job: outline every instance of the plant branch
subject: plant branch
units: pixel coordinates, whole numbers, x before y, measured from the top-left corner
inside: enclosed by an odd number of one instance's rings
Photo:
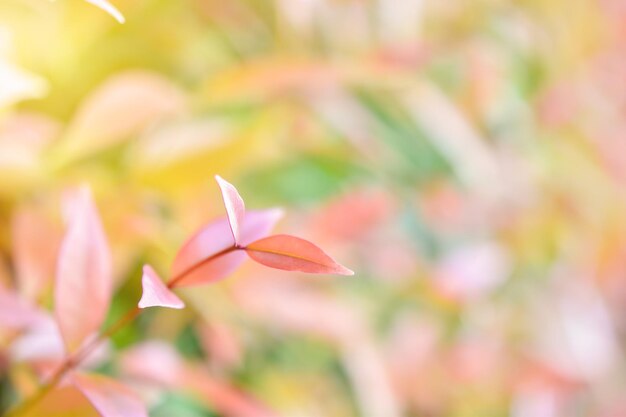
[[[61,382],[64,376],[87,358],[103,341],[117,333],[121,329],[134,320],[141,312],[140,307],[135,307],[103,331],[73,354],[67,357],[57,370],[46,382],[41,385],[34,394],[7,412],[4,417],[17,417],[24,414],[30,410]],[[194,264],[177,275],[171,278],[167,285],[170,290],[178,284],[189,274],[195,271],[204,265],[218,258],[234,251],[244,249],[238,245],[234,245],[205,258]]]

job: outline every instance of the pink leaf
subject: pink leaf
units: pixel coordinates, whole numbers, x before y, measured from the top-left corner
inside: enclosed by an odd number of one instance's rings
[[[62,360],[65,354],[64,344],[59,332],[57,324],[51,316],[43,316],[42,319],[32,326],[12,343],[9,352],[12,360],[18,362],[46,362],[55,364],[55,367]]]
[[[121,369],[124,376],[131,379],[143,381],[162,386],[169,389],[174,389],[181,380],[181,374],[184,368],[184,364],[183,360],[172,346],[166,342],[153,340],[145,342],[135,345],[124,351],[120,358]]]
[[[153,307],[156,306],[167,307],[177,309],[181,309],[185,306],[184,302],[171,291],[167,287],[162,281],[152,267],[148,265],[144,265],[143,270],[142,282],[143,292],[142,296],[138,304],[139,308]]]
[[[130,389],[114,380],[100,375],[88,374],[74,374],[73,379],[74,384],[87,398],[103,417],[149,417],[145,407],[141,401]]]
[[[216,174],[215,178],[220,188],[227,213],[230,229],[231,229],[235,244],[240,244],[240,226],[243,222],[245,214],[245,208],[243,200],[234,186],[223,179]]]
[[[233,246],[231,231],[227,219],[221,218],[204,226],[183,245],[174,260],[172,270],[172,277],[184,276],[184,278],[177,282],[176,286],[186,286],[203,284],[221,279],[233,272],[245,259],[245,255],[239,251],[229,253],[207,262],[210,257]],[[248,211],[241,225],[240,242],[243,246],[267,235],[282,216],[282,212],[279,208],[260,211]]]
[[[121,358],[122,369],[126,377],[166,388],[191,393],[204,404],[224,416],[251,417],[274,417],[278,416],[257,400],[224,381],[214,378],[207,369],[194,362],[186,362],[172,346],[163,342],[151,341],[137,345],[124,352]]]
[[[246,247],[246,251],[251,258],[257,262],[273,268],[291,271],[298,271],[310,273],[327,274],[352,275],[355,273],[339,264],[318,247],[310,242],[303,239],[287,235],[275,235],[255,241]]]
[[[68,227],[60,249],[57,268],[55,294],[55,313],[63,339],[69,352],[75,351],[88,336],[97,331],[104,319],[109,306],[112,288],[112,276],[111,255],[100,219],[88,188],[81,188],[67,196],[64,206]]]
[[[85,0],[88,2],[103,10],[116,19],[119,23],[123,24],[125,22],[125,18],[112,4],[105,0]]]
[[[23,329],[33,326],[41,322],[45,317],[44,313],[13,292],[0,288],[0,328]]]
[[[37,299],[43,291],[47,289],[53,278],[56,264],[60,233],[42,213],[31,209],[22,209],[17,212],[13,219],[12,232],[14,242],[13,247],[13,256],[17,281],[21,294],[32,300]]]
[[[257,399],[224,381],[222,381],[211,376],[203,369],[193,365],[187,366],[183,369],[179,385],[191,392],[205,404],[210,407],[216,409],[221,415],[243,417],[278,417],[275,413]]]
[[[476,300],[490,292],[505,280],[510,270],[510,262],[505,251],[494,242],[484,242],[451,251],[436,268],[434,285],[440,293],[448,298],[460,301],[467,301]]]

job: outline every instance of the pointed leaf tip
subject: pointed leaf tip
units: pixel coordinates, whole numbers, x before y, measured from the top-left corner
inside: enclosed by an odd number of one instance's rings
[[[334,260],[321,249],[309,241],[289,235],[276,235],[258,240],[252,243],[245,248],[248,255],[257,262],[269,267],[285,270],[321,274],[354,275],[354,272],[338,263]]]
[[[85,0],[89,3],[101,9],[106,12],[114,18],[121,24],[125,23],[125,19],[121,12],[114,6],[109,2],[105,0]]]
[[[244,219],[245,213],[245,206],[242,198],[234,186],[222,178],[217,174],[215,178],[219,186],[221,191],[229,222],[230,227],[236,245],[240,244],[240,229]]]
[[[158,306],[176,309],[181,309],[185,307],[184,302],[165,285],[158,275],[150,265],[144,265],[143,269],[142,282],[143,293],[138,305],[139,308],[156,307]]]

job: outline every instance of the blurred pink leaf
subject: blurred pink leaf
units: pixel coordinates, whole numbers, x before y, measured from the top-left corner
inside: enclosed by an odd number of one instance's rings
[[[246,247],[246,251],[251,258],[257,262],[270,267],[290,271],[298,271],[310,273],[327,274],[353,275],[354,272],[339,264],[314,244],[303,239],[287,235],[275,235],[255,241]]]
[[[323,237],[334,240],[353,240],[366,235],[394,215],[395,205],[391,195],[388,191],[369,189],[371,190],[358,190],[347,193],[336,199],[320,209],[313,219],[312,226],[312,231]]]
[[[437,268],[435,275],[435,286],[444,295],[456,300],[476,300],[493,289],[505,280],[510,270],[510,262],[507,254],[497,243],[485,242],[455,250],[447,255]]]
[[[585,277],[578,276],[567,268],[561,268],[556,270],[550,286],[544,289],[542,294],[534,299],[535,304],[526,311],[532,321],[533,338],[532,355],[554,370],[564,376],[581,381],[595,381],[606,375],[610,375],[621,359],[620,341],[616,328],[615,320],[608,309],[604,297],[598,290],[596,284]]]
[[[203,227],[184,244],[177,254],[172,267],[172,276],[176,277],[185,273],[185,278],[177,282],[176,286],[186,286],[203,284],[223,278],[233,272],[246,258],[242,252],[232,252],[210,261],[201,263],[205,260],[216,254],[233,246],[233,238],[227,218],[221,218]],[[240,243],[244,245],[267,235],[282,216],[282,212],[279,208],[260,211],[248,211],[241,225],[240,235],[241,239]]]
[[[180,114],[185,108],[185,94],[166,79],[157,74],[145,71],[130,71],[110,77],[83,102],[68,130],[66,140],[60,144],[66,158],[81,157],[128,140],[156,122],[176,114]]]
[[[215,178],[219,185],[221,191],[229,222],[229,225],[233,235],[234,241],[236,245],[240,245],[240,226],[243,222],[245,214],[245,206],[243,200],[234,186],[222,178],[217,174]]]
[[[60,241],[60,233],[42,213],[29,209],[22,209],[17,212],[13,218],[12,226],[13,244],[13,257],[16,273],[17,284],[21,293],[27,298],[33,300],[37,299],[53,278],[56,265],[58,248]]]
[[[143,294],[138,304],[139,308],[153,307],[156,306],[167,307],[177,309],[181,309],[185,306],[184,302],[171,291],[167,287],[162,281],[152,267],[148,265],[144,265],[143,270],[142,282]]]
[[[202,403],[226,416],[249,417],[268,417],[277,415],[255,399],[229,384],[211,376],[205,368],[197,363],[186,363],[170,345],[162,342],[151,341],[143,343],[124,352],[122,356],[122,368],[126,376],[139,381],[160,385],[168,389],[178,389],[190,392],[196,396]]]
[[[61,245],[57,270],[55,293],[55,313],[64,341],[69,352],[76,350],[87,337],[98,330],[104,319],[109,306],[112,288],[112,274],[111,255],[99,216],[90,192],[87,188],[81,188],[66,197],[65,205],[65,214],[69,220],[66,234]]]
[[[276,414],[256,399],[235,387],[212,377],[201,367],[189,365],[185,367],[179,384],[196,395],[202,401],[209,406],[218,410],[221,414],[229,416],[246,417],[276,417]]]
[[[65,351],[63,340],[60,335],[58,327],[56,323],[52,317],[46,315],[32,326],[22,335],[11,344],[10,353],[12,360],[22,362],[44,362],[56,365],[63,358]]]
[[[34,325],[40,322],[45,316],[42,312],[25,300],[19,297],[19,295],[6,289],[0,288],[0,328],[23,329]]]
[[[125,21],[124,17],[118,9],[114,7],[111,3],[105,0],[84,0],[98,7],[106,12],[116,19],[119,23],[123,24]]]
[[[73,380],[74,384],[87,398],[98,411],[102,417],[149,417],[145,407],[139,398],[127,387],[110,378],[99,375],[89,374],[73,374]]]
[[[392,388],[389,373],[382,353],[370,335],[366,333],[345,341],[342,348],[342,359],[343,365],[350,379],[353,390],[362,415],[397,417],[402,415],[401,408],[396,394]]]
[[[131,348],[124,351],[121,357],[121,368],[126,376],[134,379],[161,385],[169,389],[175,387],[178,381],[183,365],[183,361],[174,348],[168,343],[161,341],[148,341],[136,345]]]
[[[361,332],[364,325],[356,310],[350,306],[326,294],[317,292],[299,283],[290,284],[282,278],[268,272],[266,276],[262,274],[256,274],[248,279],[239,283],[235,286],[237,305],[244,309],[250,315],[262,321],[267,325],[284,331],[310,335],[336,343],[351,339]]]

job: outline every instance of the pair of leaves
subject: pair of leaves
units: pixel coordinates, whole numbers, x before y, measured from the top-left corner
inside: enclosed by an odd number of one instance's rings
[[[312,243],[300,238],[288,235],[276,235],[260,239],[244,246],[240,236],[241,225],[245,217],[245,207],[242,199],[234,186],[217,176],[216,178],[221,189],[235,246],[246,251],[250,258],[263,265],[278,269],[311,273],[349,275],[353,275],[352,271],[339,264],[318,247]]]
[[[174,260],[172,271],[173,277],[167,287],[149,266],[144,269],[142,298],[139,303],[140,308],[155,306],[181,308],[185,305],[169,288],[203,284],[223,278],[233,272],[245,259],[244,252],[253,260],[268,267],[290,271],[324,274],[352,275],[354,273],[335,261],[316,245],[303,239],[288,235],[267,236],[283,213],[277,209],[246,212],[243,200],[234,186],[216,175],[217,182],[221,190],[227,215],[225,219],[220,219],[205,226],[185,243]]]

